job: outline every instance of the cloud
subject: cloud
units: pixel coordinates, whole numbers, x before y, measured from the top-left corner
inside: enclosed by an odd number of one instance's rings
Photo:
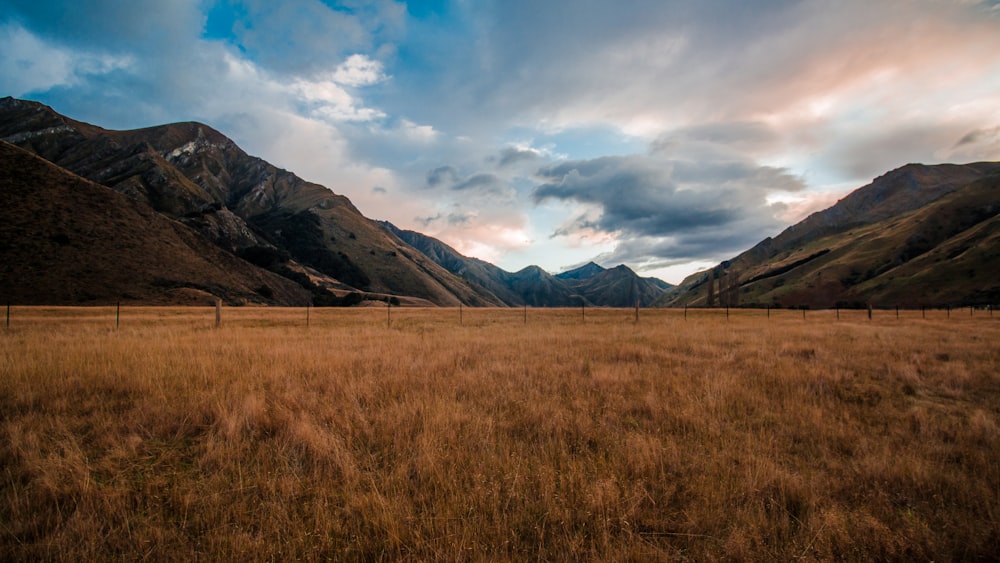
[[[596,215],[581,215],[555,230],[557,236],[572,236],[577,232],[596,231],[615,234],[619,241],[620,252],[632,257],[638,244],[635,239],[646,241],[642,248],[654,249],[658,258],[695,257],[700,252],[716,255],[724,251],[732,251],[770,235],[783,226],[778,216],[786,208],[781,204],[768,202],[768,194],[795,192],[803,188],[802,180],[782,169],[754,164],[750,161],[708,160],[700,162],[668,158],[656,153],[621,157],[605,157],[581,161],[569,161],[539,169],[538,176],[541,181],[531,196],[536,204],[549,200],[571,201],[596,206]]]
[[[0,62],[0,91],[16,96],[47,90],[57,87],[72,86],[93,77],[127,69],[134,64],[132,58],[92,52],[81,52],[49,45],[16,23],[0,24],[0,52],[5,53]]]
[[[378,83],[386,79],[382,63],[372,59],[362,54],[353,54],[340,64],[333,73],[332,80],[337,83],[349,86],[366,86]]]
[[[455,184],[458,180],[458,172],[453,166],[442,166],[432,170],[427,173],[427,186],[432,187],[436,187],[444,185],[450,186]]]
[[[140,0],[125,3],[112,0],[7,0],[0,15],[0,95],[24,95],[49,104],[67,115],[111,128],[131,128],[172,121],[201,120],[221,130],[248,151],[348,196],[366,214],[412,227],[429,217],[428,228],[454,246],[499,256],[534,239],[539,249],[530,259],[556,261],[590,252],[650,265],[736,252],[787,225],[797,215],[906,162],[1000,160],[997,108],[1000,104],[1000,17],[995,0],[846,0],[835,5],[817,0],[736,1],[632,0],[622,5],[599,0],[533,2],[526,0],[439,3],[432,8],[392,1]]]
[[[501,152],[497,161],[497,165],[502,168],[514,165],[519,163],[532,162],[539,160],[542,156],[541,152],[536,149],[513,147],[505,147]]]
[[[227,2],[238,15],[232,23],[230,31],[233,39],[243,53],[257,64],[273,73],[297,76],[306,76],[338,66],[347,54],[377,51],[382,44],[390,41],[403,31],[405,10],[402,4],[386,1],[350,3],[346,8],[335,8],[317,0],[303,0],[288,2],[274,2],[267,0],[243,0],[239,2]]]

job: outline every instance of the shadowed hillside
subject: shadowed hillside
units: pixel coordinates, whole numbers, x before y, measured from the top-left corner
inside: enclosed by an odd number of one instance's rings
[[[209,243],[186,226],[161,215],[146,205],[79,177],[21,149],[0,141],[0,231],[0,295],[9,302],[20,304],[92,304],[125,301],[167,304],[212,304],[217,296],[232,304],[258,303],[263,304],[306,305],[310,294],[294,282],[250,264]]]
[[[852,193],[831,208],[815,214],[712,270],[695,274],[660,300],[662,306],[727,304],[825,307],[842,306],[908,306],[984,305],[1000,303],[1000,216],[1000,163],[977,163],[966,165],[908,165],[888,173]]]

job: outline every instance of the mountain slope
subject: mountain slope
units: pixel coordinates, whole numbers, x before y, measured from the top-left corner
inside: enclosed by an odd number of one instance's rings
[[[414,297],[437,305],[472,305],[499,304],[473,291],[467,284],[360,213],[347,198],[247,154],[226,137],[202,123],[180,123],[129,131],[109,131],[65,117],[37,102],[0,98],[0,137],[92,181],[105,185],[188,225],[225,250],[240,254],[260,254],[272,249],[336,282],[341,287],[374,293]]]
[[[523,297],[512,290],[508,284],[510,277],[509,273],[494,265],[474,258],[465,257],[446,244],[432,237],[413,231],[401,229],[388,222],[382,222],[383,226],[395,235],[453,274],[461,278],[485,298],[500,304],[515,306],[524,305]]]
[[[24,150],[0,141],[0,232],[0,285],[8,302],[23,304],[95,304],[122,301],[169,304],[212,304],[216,295],[231,304],[251,303],[295,305],[309,304],[309,293],[297,284],[239,259],[208,242],[187,227],[160,214],[144,204],[72,174]]]
[[[709,305],[709,279],[715,304],[802,306],[818,307],[875,305],[896,306],[985,304],[1000,301],[1000,248],[995,234],[1000,210],[1000,163],[977,163],[966,165],[908,165],[886,174],[852,193],[831,208],[815,214],[772,239],[767,239],[735,258],[705,272],[694,274],[658,302],[664,305]]]
[[[582,266],[556,274],[555,277],[568,282],[576,282],[583,281],[605,272],[607,270],[594,262],[589,262]]]

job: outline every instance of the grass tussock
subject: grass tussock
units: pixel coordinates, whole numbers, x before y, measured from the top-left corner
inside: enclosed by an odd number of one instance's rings
[[[529,311],[483,310],[458,310],[312,310],[307,329],[304,310],[227,309],[219,330],[209,309],[126,309],[116,331],[113,309],[15,309],[11,326],[0,337],[0,560],[226,559],[383,560],[740,560],[962,560],[993,559],[1000,548],[1000,324],[983,315],[973,318],[835,318],[828,314],[733,312],[728,320],[719,312],[644,311],[637,325],[630,311]]]

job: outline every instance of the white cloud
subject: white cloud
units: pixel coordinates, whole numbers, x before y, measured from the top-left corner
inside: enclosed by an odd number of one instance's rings
[[[332,79],[336,83],[354,87],[372,85],[387,79],[381,62],[373,60],[362,54],[353,54],[337,67],[333,74]]]
[[[62,86],[72,86],[90,77],[107,74],[113,71],[127,69],[133,65],[133,58],[126,56],[117,56],[105,53],[82,51],[59,47],[48,44],[18,24],[10,23],[0,23],[0,51],[3,55],[0,59],[0,90],[8,95],[18,96]]]

